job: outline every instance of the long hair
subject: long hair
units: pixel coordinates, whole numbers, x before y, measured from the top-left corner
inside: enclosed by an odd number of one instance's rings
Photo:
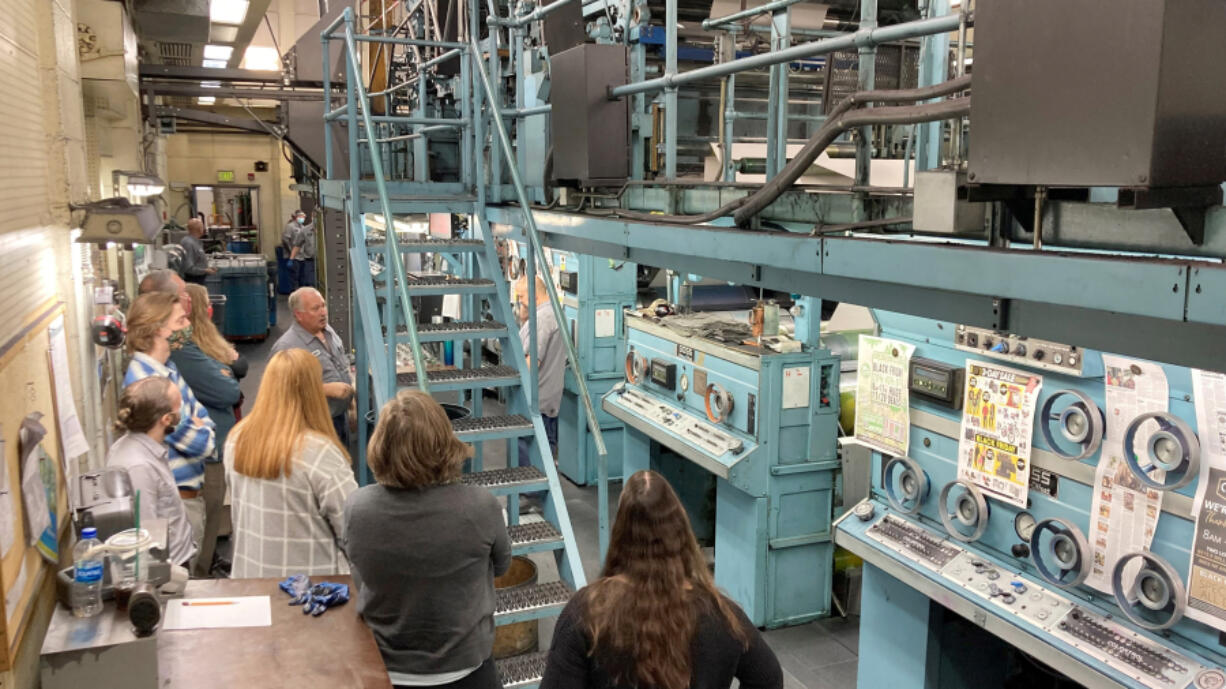
[[[132,304],[127,313],[126,326],[126,349],[129,355],[138,352],[147,352],[151,350],[160,332],[174,314],[174,310],[179,304],[176,295],[159,292],[155,292],[139,296]]]
[[[187,284],[186,288],[191,298],[192,309],[188,316],[191,323],[193,339],[204,353],[219,362],[228,365],[234,361],[233,349],[220,333],[208,315],[208,309],[210,301],[208,291],[204,286],[196,284]]]
[[[233,433],[238,434],[233,448],[234,468],[238,473],[255,478],[274,479],[291,474],[291,466],[305,435],[310,432],[322,435],[348,457],[335,432],[322,385],[322,367],[312,353],[303,349],[290,349],[276,353],[267,364],[252,410],[234,428]]]
[[[445,411],[430,395],[416,390],[402,390],[381,409],[378,423],[368,444],[367,462],[377,482],[385,486],[400,488],[418,488],[449,483],[459,479],[463,460],[472,455],[472,448],[455,436]]]
[[[701,612],[712,611],[725,621],[734,637],[745,646],[749,638],[732,604],[718,592],[690,526],[689,519],[674,490],[659,473],[641,470],[625,480],[601,578],[589,586],[585,593],[587,631],[592,641],[591,653],[613,677],[614,684],[633,684],[646,689],[684,689],[690,686],[692,672],[691,645]]]

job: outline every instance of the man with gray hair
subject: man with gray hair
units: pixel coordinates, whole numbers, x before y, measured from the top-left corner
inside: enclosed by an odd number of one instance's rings
[[[300,287],[289,296],[289,306],[295,321],[291,326],[273,345],[272,353],[300,347],[309,351],[319,360],[323,370],[322,380],[329,407],[337,433],[343,445],[348,446],[349,428],[347,414],[350,410],[355,390],[350,372],[350,362],[343,343],[335,331],[328,323],[326,302],[318,290],[312,287]]]
[[[216,273],[216,269],[209,266],[201,238],[205,235],[204,223],[198,218],[193,218],[187,222],[188,235],[182,238],[180,242],[184,252],[181,271],[184,280],[200,284],[204,284],[206,276]]]

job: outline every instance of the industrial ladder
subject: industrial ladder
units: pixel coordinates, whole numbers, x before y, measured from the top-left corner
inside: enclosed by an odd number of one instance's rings
[[[470,197],[431,195],[430,203],[397,205],[403,213],[429,212],[439,202],[471,210],[468,238],[399,240],[375,123],[362,79],[357,44],[368,37],[355,34],[353,10],[349,8],[322,34],[326,89],[328,93],[329,41],[341,38],[345,41],[347,104],[327,114],[326,119],[347,119],[351,166],[347,190],[350,233],[350,265],[356,307],[353,311],[357,354],[359,412],[364,412],[371,396],[378,409],[402,387],[416,387],[426,392],[458,391],[471,396],[472,417],[452,422],[458,438],[477,446],[478,453],[462,480],[506,497],[512,554],[552,551],[561,580],[497,592],[494,619],[497,627],[557,615],[585,580],[574,533],[536,399],[536,372],[526,365],[524,348],[514,327],[509,284],[501,269],[492,229],[480,215],[484,205]],[[497,669],[504,687],[527,688],[538,686],[545,664],[545,651],[499,660]],[[461,322],[417,325],[411,297],[459,295],[464,306]],[[384,226],[383,241],[367,239],[366,201],[359,176],[359,146],[365,142]],[[456,347],[458,368],[426,367],[425,343],[471,341],[472,367],[464,368],[462,345]],[[439,254],[461,275],[419,275],[405,270],[405,254]],[[473,89],[495,95],[475,40],[464,48],[465,72],[471,66]],[[519,413],[481,416],[483,389],[503,388]],[[544,490],[543,521],[519,524],[518,506],[520,494]],[[482,471],[480,448],[488,440],[508,443],[507,468]],[[517,439],[534,436],[538,452],[532,452],[532,466],[512,466]],[[534,251],[529,263],[529,280],[534,278],[536,259],[544,255],[530,212],[526,214],[527,240]],[[496,136],[491,142],[512,166],[510,142],[500,118],[493,117]],[[479,342],[498,339],[504,363],[484,365]],[[603,452],[603,444],[586,389],[582,391],[598,448]],[[577,355],[567,330],[560,330],[572,369],[578,369]],[[413,363],[412,372],[399,372],[399,351],[406,347]],[[545,280],[554,314],[562,313],[557,293],[551,280]],[[359,479],[364,483],[370,480],[363,447],[359,447]],[[383,258],[382,283],[377,288],[371,262]],[[512,168],[522,209],[529,207],[522,183]],[[383,116],[380,124],[402,119],[413,125],[413,118]],[[476,139],[475,121],[461,126]],[[535,333],[535,309],[530,309],[530,329]],[[488,302],[490,318],[485,319],[481,301]],[[330,156],[327,165],[329,178],[333,168]],[[358,445],[366,434],[362,423]],[[456,45],[436,44],[453,51]],[[445,188],[427,183],[418,186]],[[529,344],[535,350],[535,334]]]

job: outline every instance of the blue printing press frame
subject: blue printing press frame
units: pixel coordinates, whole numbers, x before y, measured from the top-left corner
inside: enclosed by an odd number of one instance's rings
[[[756,626],[774,627],[800,623],[828,614],[833,563],[831,524],[837,471],[838,390],[839,360],[826,350],[811,348],[792,353],[779,353],[678,334],[646,318],[628,313],[626,317],[628,381],[604,395],[602,408],[626,424],[623,466],[626,473],[652,468],[679,455],[717,477],[714,522],[716,584],[742,606]],[[716,385],[732,403],[723,420],[714,423],[707,411],[707,390]],[[660,445],[677,454],[660,453]]]
[[[1018,369],[1039,369],[1045,380],[1037,403],[1031,460],[1032,471],[1055,477],[1055,497],[1035,488],[1034,474],[1026,510],[989,498],[987,523],[981,537],[970,543],[949,536],[937,507],[942,488],[957,479],[957,456],[961,414],[911,393],[910,456],[927,477],[927,492],[914,513],[904,513],[890,504],[884,472],[890,457],[873,452],[873,495],[857,508],[875,513],[865,522],[848,512],[836,526],[836,543],[864,559],[861,659],[867,661],[887,651],[900,662],[860,664],[859,686],[901,689],[946,686],[927,676],[937,657],[958,652],[930,642],[937,616],[929,602],[936,602],[1088,687],[1226,687],[1217,631],[1185,618],[1159,635],[1130,622],[1112,596],[1083,585],[1062,589],[1044,582],[1031,558],[1015,556],[1012,549],[1021,542],[1014,521],[1024,511],[1040,523],[1057,518],[1089,534],[1095,468],[1102,448],[1081,459],[1065,459],[1055,453],[1039,427],[1046,421],[1039,412],[1050,398],[1060,396],[1075,400],[1074,391],[1105,409],[1101,353],[1081,349],[1081,373],[1072,376],[1029,361],[954,344],[959,325],[880,311],[876,312],[884,337],[916,345],[915,355],[963,368],[967,359],[994,360]],[[1192,499],[1196,486],[1195,481],[1165,494],[1151,549],[1186,582],[1193,534]],[[1165,365],[1171,414],[1195,424],[1190,369]],[[1077,635],[1086,624],[1114,639],[1114,657],[1101,646]],[[1007,596],[1016,580],[1029,595]],[[1000,662],[990,657],[979,659],[983,663]]]

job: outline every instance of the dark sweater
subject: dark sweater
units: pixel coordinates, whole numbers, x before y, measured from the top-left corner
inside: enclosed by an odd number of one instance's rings
[[[725,620],[712,605],[703,605],[696,611],[699,617],[691,647],[691,689],[728,689],[734,677],[739,679],[741,689],[781,689],[783,685],[782,670],[773,652],[739,607],[732,603],[733,607],[749,637],[749,646],[745,649],[732,634]],[[635,689],[636,685],[625,680],[620,684],[615,684],[601,665],[624,667],[629,660],[594,657],[590,654],[591,643],[586,630],[584,591],[580,591],[564,609],[557,623],[540,689]]]
[[[499,502],[485,488],[454,484],[417,489],[396,489],[372,484],[353,492],[346,503],[344,541],[357,593],[357,610],[374,634],[386,666],[391,671],[415,674],[436,674],[476,667],[491,656],[493,642],[494,576],[504,573],[510,565],[510,545]]]
[[[216,360],[203,352],[195,342],[188,340],[176,349],[172,349],[170,357],[184,380],[215,423],[215,445],[217,452],[205,461],[212,462],[221,462],[227,436],[236,423],[234,408],[241,396],[240,385],[231,367]]]

